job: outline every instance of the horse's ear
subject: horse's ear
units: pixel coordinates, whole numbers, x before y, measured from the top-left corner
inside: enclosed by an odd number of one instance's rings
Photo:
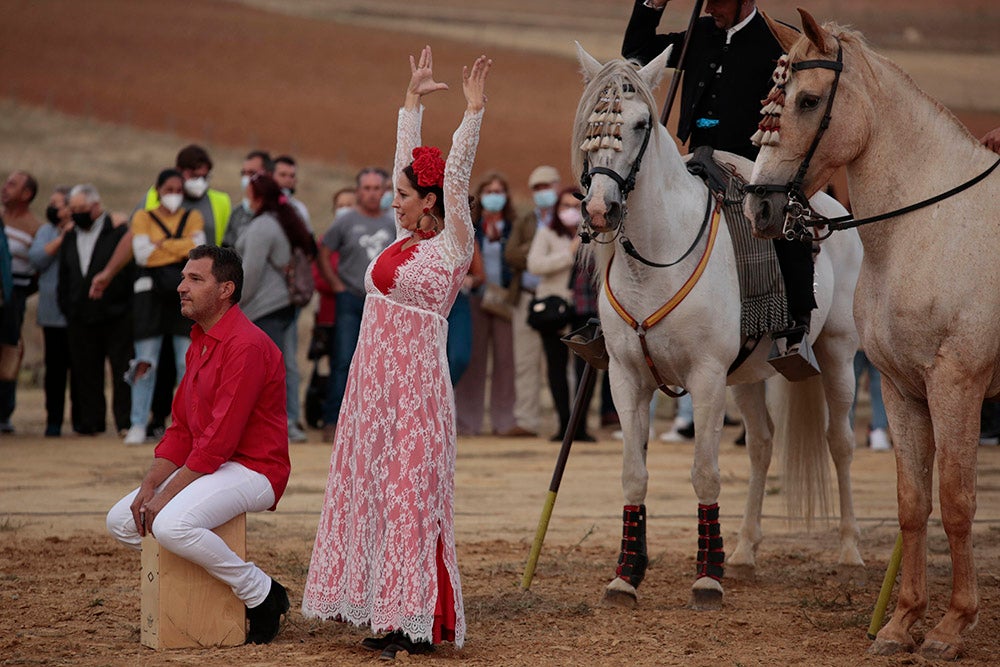
[[[576,42],[577,56],[581,67],[581,71],[585,84],[589,83],[598,73],[602,67],[601,63],[588,53],[577,40]]]
[[[827,38],[830,37],[829,33],[820,26],[810,13],[801,8],[796,8],[800,15],[804,33],[813,45],[823,54],[829,53],[831,49],[828,45]]]
[[[651,90],[656,88],[666,70],[666,65],[670,57],[672,51],[673,45],[669,45],[661,54],[642,67],[639,73],[640,78],[644,81],[645,85]]]
[[[801,37],[801,33],[794,27],[772,18],[764,12],[760,12],[762,15],[770,31],[778,42],[784,52],[788,53],[795,42]]]

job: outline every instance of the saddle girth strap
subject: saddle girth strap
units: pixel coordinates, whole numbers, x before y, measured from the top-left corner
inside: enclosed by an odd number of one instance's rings
[[[698,536],[697,571],[697,578],[708,577],[720,582],[723,577],[725,556],[719,520],[719,504],[706,505],[698,503]]]
[[[630,584],[633,588],[637,588],[643,580],[648,563],[646,543],[645,505],[625,505],[623,512],[623,533],[620,553],[616,570],[616,576]]]
[[[695,286],[704,272],[711,254],[719,230],[722,207],[722,201],[717,199],[711,218],[706,246],[699,261],[691,275],[674,295],[662,306],[640,323],[624,307],[615,296],[610,285],[610,271],[614,256],[609,260],[605,273],[604,290],[609,302],[622,319],[635,330],[639,338],[644,358],[659,389],[669,396],[676,398],[684,395],[688,392],[682,389],[680,393],[672,391],[661,378],[650,353],[645,338],[646,332],[662,320],[679,305]]]

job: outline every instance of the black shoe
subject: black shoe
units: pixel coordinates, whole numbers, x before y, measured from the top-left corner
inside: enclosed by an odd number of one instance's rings
[[[724,426],[735,426],[742,425],[742,420],[732,417],[727,414],[724,414],[724,418],[723,422]]]
[[[360,645],[365,649],[373,651],[382,651],[390,645],[395,644],[401,639],[405,638],[402,632],[397,630],[389,633],[381,637],[371,637],[363,639]]]
[[[50,424],[46,426],[44,434],[45,437],[61,437],[61,424]]]
[[[687,439],[693,439],[695,436],[695,430],[694,423],[692,422],[687,425],[683,427],[677,429],[677,433],[683,437]]]
[[[256,607],[247,609],[246,615],[249,621],[249,629],[245,644],[266,644],[271,642],[279,632],[281,616],[289,611],[290,605],[286,589],[275,580],[271,579],[271,588],[263,603]]]
[[[413,641],[399,630],[395,633],[392,633],[393,641],[384,648],[380,656],[381,660],[394,660],[398,651],[405,651],[411,655],[432,653],[435,647],[428,641]]]
[[[744,428],[739,436],[734,440],[734,444],[738,446],[746,446],[746,429]]]
[[[597,439],[592,435],[588,433],[583,433],[575,436],[574,441],[579,442],[592,443],[596,443]]]

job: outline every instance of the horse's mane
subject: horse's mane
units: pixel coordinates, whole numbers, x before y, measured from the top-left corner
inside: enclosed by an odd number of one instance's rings
[[[589,117],[607,90],[622,97],[637,97],[647,106],[654,123],[658,124],[657,104],[651,91],[639,75],[639,64],[634,61],[615,59],[608,62],[602,68],[586,85],[576,111],[571,142],[571,162],[573,173],[579,176],[582,172],[585,153],[580,147],[587,135]],[[614,243],[604,244],[592,243],[582,246],[583,253],[591,255],[595,263],[594,282],[599,285],[603,282],[605,269],[614,251]],[[658,133],[654,132],[650,141],[659,142]],[[627,83],[635,92],[625,92]]]
[[[877,62],[895,72],[904,82],[909,84],[917,93],[929,103],[942,115],[951,120],[956,127],[973,142],[979,143],[964,124],[956,117],[952,111],[935,98],[928,94],[913,80],[911,76],[896,63],[872,49],[863,34],[859,31],[832,21],[823,24],[822,28],[839,39],[847,47],[854,46],[868,70],[868,74],[873,80],[878,76],[872,63]],[[789,49],[789,61],[794,62],[799,59],[805,59],[812,42],[804,35]]]

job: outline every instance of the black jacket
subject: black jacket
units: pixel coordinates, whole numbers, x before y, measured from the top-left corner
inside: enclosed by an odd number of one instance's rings
[[[725,45],[725,31],[718,29],[710,17],[702,17],[697,20],[689,46],[682,87],[678,137],[683,143],[691,139],[688,149],[707,144],[717,149],[736,153],[753,160],[759,149],[750,142],[760,119],[761,102],[767,95],[772,85],[771,75],[783,51],[758,9],[753,19],[733,36],[729,45]],[[685,33],[655,34],[663,12],[644,6],[641,0],[636,0],[632,15],[623,40],[622,55],[647,64],[669,45],[675,45],[668,66],[675,66],[679,56]],[[712,130],[697,130],[694,122],[701,117],[718,120],[718,125]],[[720,65],[722,69],[721,75],[716,72]]]
[[[83,274],[77,246],[77,233],[75,229],[67,233],[60,248],[59,261],[59,280],[57,288],[57,297],[60,308],[70,323],[95,324],[109,321],[131,312],[134,275],[134,263],[130,262],[115,276],[100,299],[92,300],[88,295],[93,277],[107,266],[120,240],[128,231],[128,225],[114,226],[106,212],[93,224],[102,226],[96,243],[87,273]]]

